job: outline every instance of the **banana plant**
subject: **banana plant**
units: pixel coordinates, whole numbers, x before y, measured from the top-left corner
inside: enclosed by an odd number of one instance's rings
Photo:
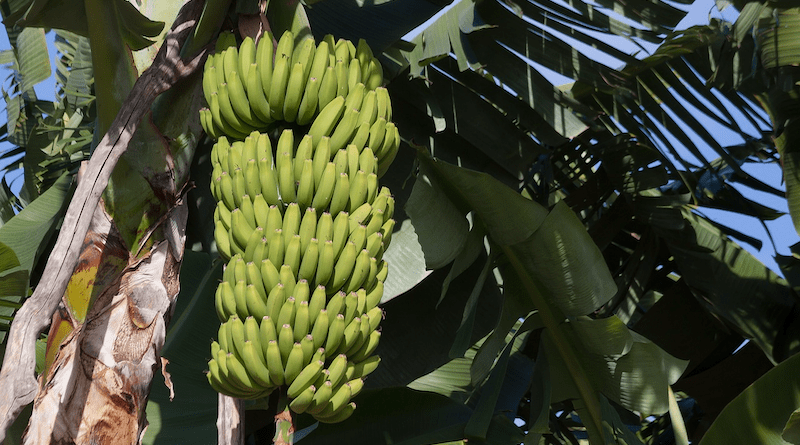
[[[160,51],[179,49],[188,62],[224,27],[248,36],[269,27],[276,36],[285,29],[367,40],[382,57],[403,146],[385,178],[398,203],[392,247],[384,254],[391,266],[383,300],[382,364],[368,380],[353,417],[340,424],[319,425],[309,416],[298,416],[293,441],[362,443],[565,443],[581,438],[594,443],[647,441],[671,434],[684,443],[703,435],[688,404],[694,400],[711,417],[730,418],[718,399],[733,400],[742,388],[796,351],[794,286],[770,271],[727,236],[757,244],[752,236],[703,218],[702,207],[727,209],[765,221],[781,214],[744,197],[731,185],[741,184],[783,197],[783,193],[746,174],[743,164],[780,159],[790,173],[791,97],[758,76],[785,76],[793,58],[770,60],[773,45],[784,58],[786,33],[749,32],[792,20],[791,12],[754,3],[734,5],[743,12],[732,33],[721,21],[673,33],[685,13],[679,4],[656,2],[608,2],[609,10],[582,2],[568,8],[554,2],[459,1],[408,42],[400,38],[443,7],[430,1],[370,3],[335,0],[260,8],[257,2],[207,2],[185,44],[174,37],[194,22],[174,19],[180,5],[87,2],[76,9],[42,0],[4,8],[4,22],[64,29],[89,41],[94,72],[94,157],[109,145],[103,134],[120,134],[118,122],[157,67],[165,67]],[[202,145],[197,111],[203,104],[199,76],[189,76],[138,111],[145,117],[112,173],[86,237],[77,229],[78,263],[53,281],[37,251],[47,240],[20,237],[27,220],[52,228],[61,213],[54,204],[42,215],[35,203],[66,202],[70,179],[41,175],[25,182],[30,197],[42,195],[0,229],[0,240],[9,247],[0,280],[14,289],[8,319],[25,295],[30,274],[35,292],[25,305],[49,308],[29,332],[51,325],[36,406],[26,440],[36,442],[52,432],[89,441],[112,415],[125,419],[127,437],[149,443],[206,442],[214,435],[218,397],[201,375],[207,364],[207,349],[197,339],[214,338],[212,295],[222,269],[214,247],[208,145]],[[276,434],[272,405],[250,404],[243,417],[224,415],[220,443],[247,435],[268,441]],[[11,420],[36,393],[29,351],[24,373],[5,364],[1,378],[16,390],[0,406]],[[30,93],[8,96],[13,140],[22,147],[36,116]],[[100,394],[132,394],[107,377],[136,359],[140,359],[131,411],[125,412]],[[40,413],[55,403],[59,387],[81,381],[69,402],[78,408],[46,419]],[[651,57],[635,57],[604,39],[660,45]],[[697,118],[703,115],[743,138],[745,144],[729,146]],[[708,384],[732,369],[748,369],[734,385],[710,392]],[[38,331],[21,340],[12,328],[13,361],[32,346]],[[588,56],[585,43],[625,64],[617,70]],[[551,70],[576,81],[566,86],[552,85],[539,70]],[[69,117],[89,93],[69,86]],[[90,162],[72,202],[84,202],[81,184],[96,183]],[[753,108],[754,97],[771,111],[767,120]],[[719,157],[707,160],[707,151],[693,150],[698,139]],[[184,67],[173,80],[192,71],[175,55],[167,60]],[[159,288],[160,307],[141,290]],[[58,281],[63,283],[43,305],[41,296]],[[24,305],[14,324],[31,323]],[[82,356],[91,357],[91,367],[71,367]],[[180,204],[189,178],[198,185]],[[792,282],[794,259],[785,258],[787,277]],[[754,138],[744,129],[751,124],[764,133]],[[42,44],[38,33],[18,41]],[[73,231],[68,211],[61,233]],[[223,397],[221,406],[245,407]],[[732,356],[745,337],[751,343]],[[37,283],[36,261],[45,272]],[[638,24],[618,20],[611,10]],[[78,42],[72,55],[87,51]],[[143,437],[144,411],[150,424]]]

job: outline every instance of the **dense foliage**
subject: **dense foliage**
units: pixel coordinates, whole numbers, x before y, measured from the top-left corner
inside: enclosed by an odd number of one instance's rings
[[[342,424],[318,425],[309,417],[297,417],[303,443],[399,444],[472,443],[510,444],[623,443],[800,443],[796,425],[799,326],[797,256],[777,257],[784,278],[771,271],[729,237],[756,244],[756,237],[704,218],[703,208],[722,209],[768,221],[782,214],[741,194],[742,186],[786,199],[796,227],[800,224],[796,149],[800,15],[785,2],[733,2],[739,18],[675,31],[688,2],[632,1],[589,2],[457,0],[436,20],[425,22],[445,5],[428,0],[374,2],[327,0],[305,6],[270,3],[265,15],[274,32],[300,26],[319,40],[326,34],[369,43],[382,62],[402,143],[396,160],[382,180],[396,196],[395,230],[384,258],[391,266],[385,285],[379,368],[366,379],[353,416]],[[25,173],[23,191],[15,197],[4,181],[0,194],[0,328],[7,332],[16,310],[38,282],[71,192],[71,177],[106,130],[137,75],[147,67],[164,34],[153,23],[173,20],[174,10],[162,10],[145,0],[138,7],[151,22],[121,0],[104,9],[118,24],[119,46],[98,44],[103,34],[86,21],[86,12],[50,2],[3,2],[2,10],[12,48],[1,56],[15,71],[6,97],[6,138],[14,147],[2,155]],[[210,443],[215,434],[217,396],[205,379],[209,342],[217,333],[214,292],[223,270],[214,241],[211,141],[200,133],[198,112],[203,103],[198,77],[164,94],[156,103],[138,142],[157,144],[143,159],[125,158],[103,200],[133,258],[151,241],[144,233],[169,207],[151,192],[166,151],[179,179],[192,181],[180,293],[161,354],[168,359],[174,399],[159,375],[152,381],[145,443]],[[52,73],[42,27],[57,28],[56,103],[38,101],[31,87]],[[246,429],[256,443],[268,443],[274,408],[264,399],[248,406]],[[116,269],[109,267],[81,297],[65,296],[63,308],[78,325]],[[259,2],[235,1],[218,27],[245,33]],[[778,190],[748,173],[748,164],[781,162],[787,191]],[[652,55],[631,55],[612,41],[658,45]],[[62,331],[51,329],[46,363],[52,363]],[[542,73],[553,71],[575,82],[553,86]],[[608,67],[598,53],[624,62],[620,69]],[[402,37],[422,22],[427,24],[406,42]],[[138,51],[134,57],[109,57],[125,53],[124,45]]]

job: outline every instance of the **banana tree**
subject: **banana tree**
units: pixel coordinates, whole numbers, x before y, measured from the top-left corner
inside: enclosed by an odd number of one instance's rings
[[[780,214],[743,196],[731,185],[736,183],[784,196],[745,172],[743,163],[786,158],[769,137],[789,134],[773,122],[790,122],[791,100],[757,87],[762,75],[751,48],[780,48],[777,32],[754,46],[749,38],[754,14],[768,22],[773,16],[752,5],[736,5],[743,13],[732,35],[722,22],[672,33],[686,11],[662,2],[575,4],[568,8],[556,2],[459,1],[408,42],[401,37],[443,7],[428,1],[372,3],[328,0],[307,6],[270,4],[262,21],[257,2],[207,2],[200,22],[200,4],[169,5],[87,2],[82,9],[41,2],[2,5],[5,23],[66,29],[74,58],[65,87],[67,116],[85,115],[97,142],[88,169],[80,177],[71,205],[87,203],[83,189],[94,186],[101,203],[78,230],[68,210],[59,237],[73,237],[73,260],[65,261],[60,239],[51,250],[45,238],[21,237],[30,221],[53,228],[70,191],[69,178],[25,181],[30,204],[0,229],[10,309],[34,287],[35,291],[16,315],[1,379],[14,389],[1,404],[7,424],[36,396],[26,441],[103,438],[113,424],[128,441],[208,443],[214,435],[218,398],[205,379],[209,339],[215,337],[213,294],[222,269],[214,247],[208,145],[202,142],[196,111],[203,105],[199,75],[190,74],[221,26],[243,36],[309,25],[314,37],[365,38],[382,57],[403,146],[383,181],[395,192],[397,228],[385,257],[391,265],[383,300],[382,364],[368,379],[353,417],[340,424],[318,425],[308,416],[297,417],[295,438],[312,443],[436,443],[468,439],[470,443],[565,443],[586,437],[591,443],[651,441],[672,434],[680,444],[705,432],[691,404],[695,402],[711,420],[748,384],[796,351],[795,290],[725,235],[756,243],[752,237],[702,218],[702,207],[722,208],[768,220]],[[39,120],[29,88],[40,72],[18,86],[24,94],[8,95],[10,139],[25,150],[28,170],[49,171],[27,138]],[[246,406],[243,424],[231,415],[220,417],[220,442],[231,439],[229,428],[267,442],[274,434],[275,397]],[[661,45],[652,57],[635,57],[604,41],[610,38]],[[95,178],[109,140],[128,149],[116,165],[107,161],[108,189]],[[34,339],[50,325],[39,384],[32,379]],[[700,114],[742,137],[744,144],[731,146],[703,126]],[[28,73],[42,49],[31,46],[18,56],[20,72]],[[626,64],[616,70],[588,56],[587,45]],[[554,86],[540,72],[541,66],[576,80],[572,85]],[[771,122],[753,109],[753,97],[772,98]],[[79,90],[81,64],[94,70],[94,90]],[[53,417],[41,416],[68,389],[71,409],[52,409]],[[153,73],[170,73],[156,85],[176,84],[154,100]],[[63,124],[66,144],[81,122]],[[63,262],[59,281],[44,262]],[[16,46],[41,44],[40,37],[25,35]],[[743,128],[751,124],[763,133],[754,137]],[[784,260],[789,280],[795,259]],[[738,380],[718,378],[738,369]],[[43,308],[45,316],[34,319],[30,311]],[[184,194],[190,175],[197,187]],[[751,344],[732,355],[746,337]],[[694,150],[698,140],[710,150]],[[721,390],[708,382],[727,382]]]

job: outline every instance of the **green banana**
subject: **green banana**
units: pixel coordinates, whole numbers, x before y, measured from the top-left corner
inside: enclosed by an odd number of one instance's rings
[[[319,419],[323,419],[332,417],[339,412],[339,410],[344,408],[350,402],[351,394],[351,387],[346,383],[333,390],[334,391],[326,408],[321,411],[317,414],[315,414],[315,418]]]
[[[273,71],[273,35],[268,31],[263,34],[257,44],[256,61],[257,67],[258,67],[262,90],[268,92],[270,87]]]
[[[252,65],[256,63],[256,47],[254,39],[246,35],[238,49],[238,70],[242,77],[246,79],[249,74]]]
[[[299,125],[306,125],[312,121],[316,114],[319,98],[318,94],[322,81],[320,78],[312,77],[308,80],[298,109],[295,121]]]
[[[275,231],[283,228],[283,216],[281,212],[281,207],[275,205],[271,205],[268,212],[266,222],[265,230],[265,234],[270,234]],[[276,268],[279,265],[275,264]]]
[[[330,136],[335,128],[344,111],[345,98],[340,96],[333,99],[320,111],[319,115],[315,118],[308,131],[307,134],[311,135],[315,147],[323,136]]]
[[[269,310],[269,315],[272,320],[277,320],[285,300],[286,294],[285,289],[282,283],[279,283],[271,289],[267,299],[267,306]],[[282,325],[276,323],[276,331]]]
[[[361,347],[351,355],[351,359],[355,362],[361,362],[371,356],[377,348],[380,340],[381,332],[377,330],[372,330],[369,336],[364,343],[362,343]]]
[[[382,297],[384,288],[383,281],[377,280],[375,284],[374,288],[367,293],[367,301],[366,303],[367,307],[373,307],[377,306],[380,302]]]
[[[297,397],[310,386],[311,386],[318,377],[324,368],[324,362],[320,361],[312,361],[301,370],[293,380],[287,391],[287,395],[291,398]]]
[[[285,366],[289,355],[292,351],[294,343],[293,336],[293,331],[290,325],[284,323],[278,332],[278,345],[280,349],[281,358]],[[286,379],[287,381],[290,379]]]
[[[282,228],[284,236],[286,242],[290,241],[294,236],[298,234],[302,218],[299,205],[292,201],[287,207],[284,214]]]
[[[329,328],[329,319],[327,309],[322,309],[316,312],[317,315],[311,331],[311,335],[314,343],[314,347],[319,348],[326,344],[326,340]],[[312,313],[313,311],[310,307],[308,312]]]
[[[337,62],[340,61],[344,63],[349,63],[350,59],[350,53],[345,40],[340,38],[336,42],[334,49],[334,53]]]
[[[353,144],[349,144],[345,147],[346,152],[348,173],[352,178],[360,168],[360,153],[358,148]]]
[[[301,207],[306,208],[312,206],[314,195],[313,161],[310,159],[306,159],[303,163],[302,171],[299,177],[299,182],[297,188],[297,192],[296,196],[297,202]]]
[[[345,377],[345,372],[347,368],[348,357],[344,354],[340,354],[336,356],[328,367],[329,375],[328,379],[334,387],[338,387],[339,383],[342,382]]]
[[[349,193],[349,212],[353,213],[361,206],[366,203],[369,190],[367,180],[367,174],[362,170],[358,170],[352,177]]]
[[[317,386],[317,390],[312,400],[311,406],[307,407],[306,412],[313,414],[321,412],[328,404],[333,393],[333,386],[330,381],[324,381],[321,385]]]
[[[322,310],[324,310],[327,302],[327,297],[325,287],[320,285],[315,288],[311,295],[309,299],[309,309],[310,323],[315,324],[319,315]]]
[[[291,382],[293,383],[296,378],[302,371],[306,364],[301,343],[295,342],[293,344],[289,354],[287,357],[284,372],[284,377],[286,382]]]
[[[268,259],[275,265],[282,264],[284,256],[284,237],[281,229],[275,229],[270,236],[269,234],[268,243]]]
[[[335,317],[336,315],[340,313],[344,315],[343,311],[345,307],[345,301],[346,295],[343,291],[339,291],[334,293],[328,301],[326,308],[331,317]],[[348,323],[345,321],[345,325]]]
[[[331,196],[329,207],[329,212],[332,214],[339,214],[347,210],[350,193],[350,180],[347,173],[339,173],[339,176],[336,180],[333,193]]]
[[[263,194],[256,194],[253,200],[253,209],[255,218],[256,226],[266,229],[267,225],[267,218],[269,214],[269,205],[264,198]]]
[[[211,100],[211,93],[217,93],[217,83],[216,69],[213,56],[208,56],[204,65],[204,70],[202,82],[204,96],[206,103],[210,104]]]
[[[364,73],[362,73],[362,81],[366,84],[367,89],[371,90],[375,90],[383,85],[383,70],[381,64],[374,60],[370,60],[367,71],[366,80],[364,77]]]
[[[229,71],[226,76],[226,90],[233,110],[238,118],[252,128],[258,128],[264,126],[265,123],[258,119],[254,113],[244,87],[244,83],[246,79],[240,79],[238,71]],[[224,94],[221,89],[218,85],[218,93]]]
[[[362,75],[361,72],[362,70],[360,62],[356,59],[353,59],[348,66],[347,78],[348,90],[348,94],[351,94],[356,85],[362,85],[363,89],[363,83],[361,83],[361,79]]]
[[[242,363],[247,373],[254,383],[263,388],[268,388],[273,386],[269,376],[269,371],[266,365],[265,359],[260,350],[249,340],[244,342],[244,347],[242,355]]]
[[[230,176],[227,172],[223,171],[219,178],[218,182],[218,186],[221,195],[220,199],[228,210],[236,208],[236,204],[234,196],[233,187],[233,181]]]
[[[319,417],[315,417],[319,421],[323,423],[339,423],[344,421],[351,417],[354,412],[356,408],[355,402],[349,402],[349,403],[340,408],[339,410],[327,416],[319,415]]]
[[[265,301],[256,289],[256,285],[250,284],[245,288],[245,300],[247,313],[260,318],[269,314]]]
[[[233,344],[233,351],[229,350],[228,352],[233,352],[240,357],[243,347],[245,339],[244,336],[244,325],[242,319],[238,316],[232,316],[227,322],[229,325],[230,338]]]
[[[354,135],[358,124],[359,111],[357,109],[345,107],[341,120],[339,121],[330,137],[331,150],[336,151],[347,146]]]
[[[352,374],[352,378],[362,378],[368,375],[374,371],[377,367],[381,361],[380,357],[376,355],[372,355],[360,362],[354,363]]]
[[[273,159],[271,142],[269,136],[266,134],[259,134],[256,140],[256,154],[255,159],[259,161],[265,158],[268,168],[273,169],[273,165],[274,159]]]
[[[329,327],[325,345],[326,354],[333,354],[339,346],[344,336],[345,327],[344,315],[340,314],[337,314],[331,319],[333,312],[329,312],[328,316],[329,320]]]
[[[259,68],[256,62],[250,65],[244,78],[244,83],[249,103],[253,113],[261,122],[268,123],[272,122],[271,111],[268,100],[262,87]]]
[[[364,249],[357,256],[353,270],[344,287],[347,292],[352,292],[358,289],[367,278],[370,267],[370,256],[368,250]]]
[[[238,139],[243,139],[255,128],[235,111],[230,94],[228,83],[219,83],[217,87],[217,105],[222,118],[227,125],[234,129],[239,135]],[[211,108],[213,113],[213,98],[214,96],[212,92],[212,101]],[[225,131],[226,129],[224,124],[219,126]],[[237,95],[235,99],[240,99]],[[237,90],[234,95],[239,92]]]
[[[354,243],[358,252],[365,248],[367,235],[367,227],[362,224],[358,224],[353,231],[349,234],[349,240]]]
[[[317,213],[315,207],[306,207],[298,232],[301,237],[301,250],[305,252],[312,239],[316,238],[317,224]]]
[[[360,112],[362,103],[364,98],[365,92],[364,84],[358,83],[349,87],[349,91],[347,96],[345,100],[345,105],[346,109],[352,109],[356,110]],[[356,123],[356,127],[359,120],[357,118]]]
[[[334,163],[328,162],[324,169],[320,178],[319,184],[312,200],[312,207],[320,209],[324,209],[328,207],[331,201],[337,181],[336,174],[336,167]]]
[[[261,186],[258,163],[255,159],[251,159],[246,162],[244,169],[245,190],[249,197],[254,201],[255,197],[262,194],[261,191]]]
[[[280,347],[277,340],[272,340],[267,343],[266,361],[270,376],[271,382],[278,386],[284,384],[284,368],[283,366],[284,360],[281,353]]]
[[[241,139],[245,138],[248,132],[247,129],[240,125],[235,128],[228,121],[224,119],[222,115],[220,94],[219,91],[215,91],[210,94],[209,110],[211,113],[213,124],[221,130],[227,136],[237,139]]]
[[[300,235],[294,235],[290,241],[286,245],[284,257],[284,265],[289,267],[293,276],[297,276],[298,275],[302,253]]]
[[[293,296],[289,296],[285,301],[280,310],[277,320],[277,324],[283,326],[292,326],[295,320],[296,310],[295,299]]]
[[[304,135],[297,147],[293,160],[294,174],[295,178],[300,178],[305,161],[313,158],[314,150],[311,136],[307,135]]]
[[[296,284],[296,280],[295,275],[289,265],[283,264],[280,268],[279,273],[281,280],[281,284],[283,284],[285,289],[286,295],[292,295]]]
[[[220,220],[215,222],[215,227],[214,236],[218,251],[221,256],[225,259],[230,258],[232,254],[228,230],[225,227],[224,223]]]
[[[362,103],[360,107],[359,121],[359,125],[367,123],[369,127],[374,123],[377,118],[378,109],[377,106],[377,92],[373,90],[368,90],[364,95]]]
[[[270,341],[277,341],[277,335],[274,323],[268,315],[261,318],[261,322],[259,324],[259,335],[260,343],[264,356],[266,357],[268,345]]]
[[[290,122],[294,122],[297,118],[303,96],[306,80],[304,77],[305,65],[302,61],[292,64],[287,83],[282,112],[283,120]]]
[[[261,192],[267,204],[272,205],[280,204],[280,201],[278,191],[278,184],[272,163],[272,161],[262,157],[258,162],[259,178],[261,185]]]
[[[348,64],[341,60],[337,60],[334,70],[337,80],[337,95],[342,97],[346,97],[348,93]]]
[[[309,320],[308,301],[301,301],[296,306],[296,314],[293,323],[294,337],[295,341],[299,341],[309,334]]]
[[[222,281],[218,286],[215,296],[215,307],[220,321],[225,321],[232,315],[236,313],[236,304],[232,286],[230,282],[226,281]]]
[[[319,258],[319,241],[315,238],[311,238],[308,245],[303,253],[302,259],[298,271],[298,278],[310,281],[314,279]]]
[[[316,392],[316,387],[313,385],[309,385],[299,394],[294,397],[289,404],[289,408],[296,413],[303,414],[313,401],[313,397]]]
[[[266,258],[261,262],[260,269],[262,280],[264,287],[268,294],[273,290],[276,285],[280,284],[279,271],[269,259]]]
[[[330,142],[329,136],[323,136],[314,149],[313,161],[315,186],[315,189],[319,189],[324,170],[329,162],[331,161]]]
[[[335,98],[337,97],[338,89],[338,79],[335,72],[335,68],[332,66],[328,66],[325,71],[324,75],[320,84],[319,90],[317,94],[317,103],[318,101],[317,109],[321,111]]]
[[[366,122],[361,122],[356,124],[356,129],[355,127],[354,133],[348,145],[354,146],[356,150],[360,152],[364,149],[369,137],[370,123]],[[363,167],[360,169],[364,169]]]

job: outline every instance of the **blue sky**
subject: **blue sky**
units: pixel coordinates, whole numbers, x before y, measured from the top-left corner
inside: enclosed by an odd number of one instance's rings
[[[738,185],[735,187],[746,196],[758,202],[787,213],[787,214],[773,221],[767,221],[766,226],[772,235],[776,245],[774,250],[765,229],[757,219],[715,209],[703,209],[703,214],[711,218],[764,241],[763,247],[759,250],[741,242],[743,247],[752,253],[774,271],[780,273],[773,257],[776,252],[785,255],[791,254],[788,247],[800,241],[789,216],[786,201],[771,195],[750,189],[746,186]],[[709,15],[715,17],[723,17],[729,20],[735,20],[735,13],[731,7],[721,13],[716,9],[714,0],[699,0],[690,6],[689,13],[679,26],[680,29],[695,25],[708,23]],[[745,164],[744,170],[767,184],[783,190],[782,173],[778,164]],[[54,77],[35,86],[36,93],[41,99],[53,98],[55,94],[55,84]],[[8,179],[14,191],[18,191],[22,184],[19,173],[11,173]],[[0,67],[0,79],[4,88],[9,86],[9,70]],[[561,84],[572,79],[561,78],[555,74],[548,75],[544,73],[554,84]],[[0,51],[10,47],[5,33],[0,33]],[[48,33],[48,40],[51,50],[51,57],[56,54],[53,44],[53,33]],[[722,145],[732,145],[740,142],[733,137],[728,144],[724,140]],[[614,67],[614,61],[605,60],[604,62]],[[709,159],[714,159],[717,155],[709,155]],[[423,29],[424,24],[417,29]],[[413,35],[415,30],[408,35]]]

